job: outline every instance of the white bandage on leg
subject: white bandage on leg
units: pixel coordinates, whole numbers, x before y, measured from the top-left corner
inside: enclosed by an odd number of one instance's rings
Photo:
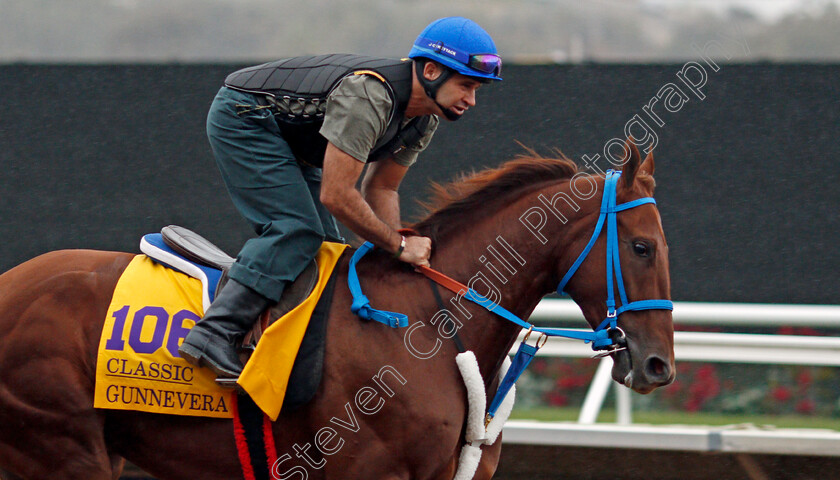
[[[467,390],[468,409],[467,416],[467,426],[465,436],[467,443],[462,447],[457,470],[454,480],[469,480],[473,478],[480,462],[482,452],[480,446],[494,444],[498,437],[513,408],[515,396],[515,386],[513,386],[500,406],[496,415],[485,431],[484,424],[487,398],[483,379],[480,373],[477,361],[473,352],[467,351],[456,356],[456,362],[460,371]],[[499,374],[500,381],[504,376],[511,365],[510,357],[506,357]]]
[[[453,480],[471,480],[475,474],[481,458],[482,452],[479,444],[466,444],[462,447],[457,472]]]
[[[467,390],[468,408],[466,435],[466,441],[470,443],[485,439],[485,431],[483,421],[486,408],[486,395],[484,385],[484,381],[480,373],[476,357],[472,351],[466,351],[456,356],[456,362],[460,371]]]

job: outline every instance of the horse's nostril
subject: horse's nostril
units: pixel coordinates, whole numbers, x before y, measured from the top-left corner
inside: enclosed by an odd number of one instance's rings
[[[645,369],[644,367],[645,374],[650,382],[655,383],[667,382],[670,377],[670,369],[669,364],[657,356],[649,356],[645,362]]]

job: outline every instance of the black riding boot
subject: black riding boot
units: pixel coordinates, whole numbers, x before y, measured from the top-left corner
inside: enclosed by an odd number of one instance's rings
[[[238,377],[243,368],[234,344],[236,340],[245,334],[254,324],[262,312],[274,302],[234,280],[230,280],[222,289],[214,300],[202,319],[190,330],[179,349],[180,356],[192,364],[208,367],[221,377]]]

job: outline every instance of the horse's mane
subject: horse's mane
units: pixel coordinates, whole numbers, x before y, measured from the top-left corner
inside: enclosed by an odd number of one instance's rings
[[[477,212],[495,212],[499,208],[494,208],[509,202],[513,199],[542,186],[549,182],[569,179],[578,172],[578,167],[573,161],[558,151],[558,158],[544,158],[528,148],[527,154],[523,154],[497,168],[466,174],[452,182],[444,185],[436,183],[431,184],[432,197],[421,204],[429,213],[427,217],[413,225],[414,229],[422,234],[437,238],[450,229],[463,226],[464,220],[470,218],[474,219]]]

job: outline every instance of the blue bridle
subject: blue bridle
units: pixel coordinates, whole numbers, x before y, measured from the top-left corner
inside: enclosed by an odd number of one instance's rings
[[[622,312],[658,309],[673,310],[673,303],[669,300],[644,300],[629,302],[626,295],[620,265],[616,213],[642,205],[657,203],[651,196],[616,205],[617,185],[621,171],[608,170],[606,174],[600,213],[595,229],[588,243],[557,287],[557,292],[563,295],[566,286],[590,252],[597,240],[605,224],[607,225],[607,245],[606,249],[607,269],[607,316],[603,322],[591,332],[564,329],[537,327],[521,319],[501,306],[469,288],[462,296],[525,329],[551,336],[558,336],[582,340],[587,343],[592,343],[593,350],[606,350],[610,352],[619,345],[624,334],[617,325],[617,318]],[[395,328],[408,326],[408,318],[403,314],[378,310],[371,307],[368,298],[363,295],[356,270],[356,263],[374,247],[369,241],[360,247],[351,259],[349,266],[348,284],[354,299],[351,310],[365,320],[374,320]],[[614,292],[614,278],[617,283],[621,304],[617,309]],[[620,334],[619,342],[610,337],[612,332]]]
[[[616,213],[646,204],[657,204],[653,197],[645,197],[629,202],[617,205],[617,184],[621,175],[620,171],[608,170],[605,177],[604,191],[598,220],[594,231],[587,245],[562,279],[557,288],[557,293],[564,295],[566,286],[590,252],[596,242],[606,222],[607,227],[606,258],[607,316],[593,332],[596,337],[593,341],[593,350],[609,349],[615,342],[611,339],[610,332],[614,330],[624,335],[617,326],[617,318],[623,312],[661,309],[666,310],[673,310],[673,303],[669,300],[659,299],[630,302],[626,295],[620,264]],[[621,304],[617,309],[614,292],[614,278],[618,288]]]
[[[607,226],[606,267],[607,295],[607,316],[593,332],[577,332],[560,329],[531,328],[548,336],[558,336],[582,339],[587,342],[591,341],[593,350],[604,350],[603,355],[626,349],[626,339],[624,333],[617,325],[617,318],[622,312],[660,309],[665,310],[673,310],[673,303],[669,300],[659,299],[628,302],[621,273],[616,214],[641,205],[657,203],[651,196],[617,205],[617,184],[622,172],[609,170],[605,177],[604,191],[598,220],[592,236],[584,249],[560,282],[557,289],[558,294],[565,294],[564,289],[590,252],[599,237],[605,222]],[[507,373],[500,383],[486,414],[485,425],[489,424],[509,391],[527,367],[544,341],[538,340],[536,345],[528,345],[526,335],[512,361]],[[621,305],[617,309],[614,292],[614,278],[617,283]],[[611,335],[614,331],[618,335]]]
[[[652,197],[646,197],[617,205],[617,186],[621,171],[607,170],[599,217],[593,234],[586,246],[557,286],[558,294],[565,294],[564,289],[593,248],[605,224],[607,228],[606,250],[607,316],[593,331],[588,331],[537,327],[521,319],[501,306],[469,288],[462,296],[528,331],[496,393],[487,413],[487,422],[492,419],[505,396],[545,341],[545,338],[538,339],[536,345],[530,345],[526,342],[531,332],[538,332],[546,337],[557,336],[582,340],[587,343],[592,343],[593,350],[603,351],[602,356],[627,348],[624,332],[617,326],[617,317],[626,311],[659,310],[673,310],[673,303],[669,300],[661,299],[629,301],[626,295],[620,263],[616,213],[646,204],[656,204]],[[351,310],[363,319],[377,321],[395,328],[408,326],[408,318],[403,314],[378,310],[371,307],[368,299],[363,295],[356,270],[356,263],[374,247],[368,242],[358,249],[349,263],[348,284],[354,299]],[[614,282],[618,287],[620,306],[616,306]]]

